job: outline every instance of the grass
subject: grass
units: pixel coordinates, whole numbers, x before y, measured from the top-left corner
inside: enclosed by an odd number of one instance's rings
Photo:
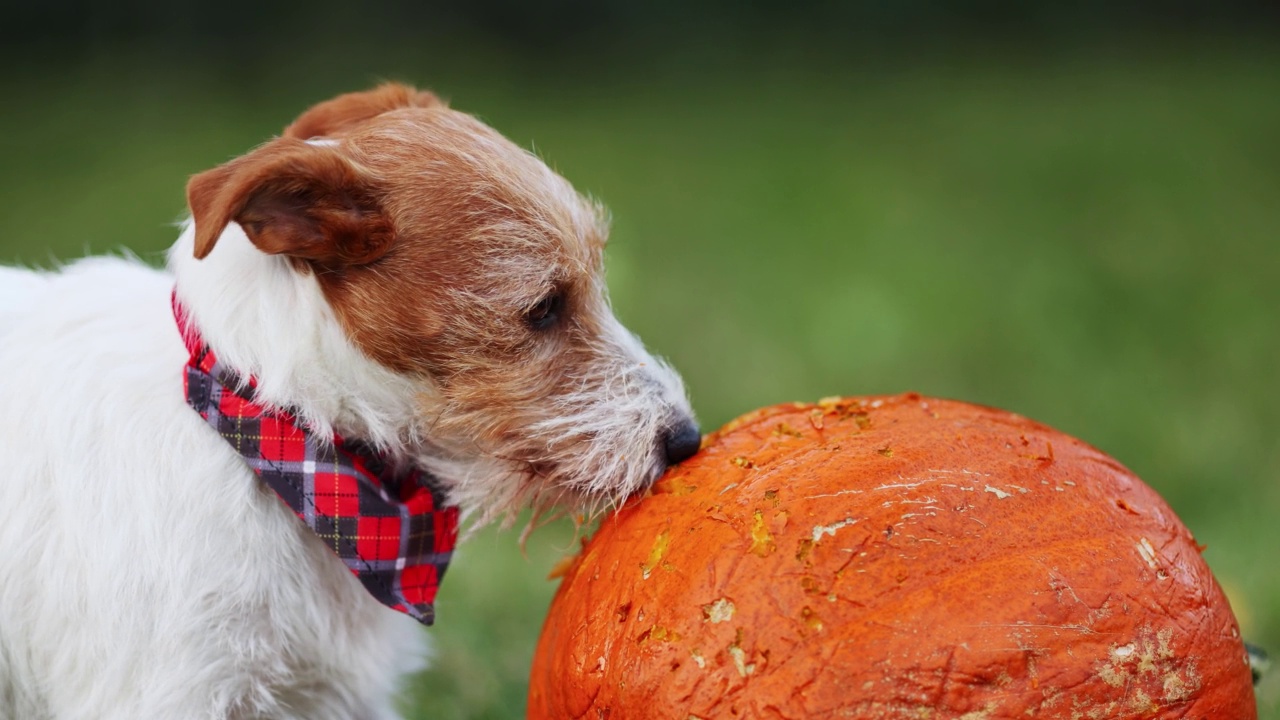
[[[1083,438],[1116,456],[1161,492],[1195,533],[1251,639],[1280,651],[1280,287],[1280,54],[1251,45],[1223,43],[1112,53],[1067,52],[1041,57],[990,54],[833,65],[796,57],[689,66],[547,72],[492,53],[476,59],[428,53],[324,58],[250,71],[212,61],[116,55],[50,70],[5,74],[0,119],[0,261],[41,262],[127,247],[157,262],[182,209],[184,177],[243,151],[278,130],[306,103],[387,75],[431,84],[523,144],[532,143],[572,181],[609,203],[615,217],[608,278],[622,319],[683,371],[706,428],[763,404],[829,395],[916,391],[1010,408]],[[554,585],[543,578],[555,557],[574,543],[570,529],[556,525],[535,535],[524,559],[513,534],[486,530],[467,545],[443,586],[434,636],[440,659],[405,694],[413,718],[511,718],[521,716],[529,656]],[[1262,718],[1280,720],[1280,676],[1260,690]]]

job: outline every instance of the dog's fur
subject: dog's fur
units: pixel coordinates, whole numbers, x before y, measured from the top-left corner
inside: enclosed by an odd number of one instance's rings
[[[258,398],[272,406],[291,409],[314,431],[358,437],[431,470],[470,517],[483,522],[525,506],[606,507],[650,483],[668,464],[664,442],[693,424],[679,379],[615,320],[605,297],[600,263],[606,230],[599,211],[533,156],[426,92],[391,84],[318,104],[266,145],[192,179],[187,190],[192,219],[169,254],[169,273],[126,259],[94,258],[50,274],[0,268],[0,606],[0,718],[19,720],[249,719],[370,720],[398,717],[391,703],[400,678],[421,665],[423,636],[412,619],[379,605],[183,400],[182,373],[187,355],[169,307],[172,289],[224,364],[258,380]]]

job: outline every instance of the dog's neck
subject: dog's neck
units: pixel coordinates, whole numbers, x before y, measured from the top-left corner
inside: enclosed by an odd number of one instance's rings
[[[265,254],[252,245],[237,224],[228,225],[210,256],[200,261],[193,256],[194,227],[189,221],[168,256],[168,266],[176,277],[176,295],[203,337],[227,366],[243,377],[256,378],[258,399],[266,405],[290,409],[305,424],[317,433],[358,437],[385,452],[399,456],[411,453],[416,442],[414,404],[421,395],[432,391],[426,382],[401,376],[367,358],[351,343],[324,297],[314,276],[297,270],[283,258]]]

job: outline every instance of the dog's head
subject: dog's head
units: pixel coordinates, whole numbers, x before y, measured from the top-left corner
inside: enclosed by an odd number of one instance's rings
[[[334,382],[360,386],[373,373],[412,395],[413,415],[397,431],[404,449],[440,476],[456,501],[491,516],[524,504],[607,505],[647,485],[671,463],[696,452],[699,439],[679,378],[669,367],[651,357],[610,312],[601,264],[608,227],[602,212],[542,162],[471,116],[450,109],[433,95],[395,84],[367,92],[344,95],[308,110],[277,139],[189,181],[188,198],[194,222],[188,251],[202,263],[181,263],[179,282],[217,260],[222,243],[247,241],[271,270],[256,280],[222,280],[261,284],[258,313],[296,312],[297,302],[270,308],[273,278],[315,289],[329,318],[294,317],[290,322],[335,324],[358,356],[334,370]],[[245,370],[267,373],[264,360]],[[318,388],[297,388],[296,393],[329,392]],[[352,398],[344,406],[359,405],[368,399]]]

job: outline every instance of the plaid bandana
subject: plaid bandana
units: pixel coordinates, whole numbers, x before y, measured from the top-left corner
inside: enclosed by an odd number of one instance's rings
[[[457,541],[458,507],[446,507],[432,477],[415,469],[396,474],[378,454],[361,443],[339,437],[318,438],[301,427],[291,413],[266,408],[254,401],[255,379],[244,382],[220,362],[189,322],[174,294],[174,314],[190,354],[184,381],[187,402],[244,457],[247,464],[348,568],[377,600],[430,626],[434,620],[433,601]]]

